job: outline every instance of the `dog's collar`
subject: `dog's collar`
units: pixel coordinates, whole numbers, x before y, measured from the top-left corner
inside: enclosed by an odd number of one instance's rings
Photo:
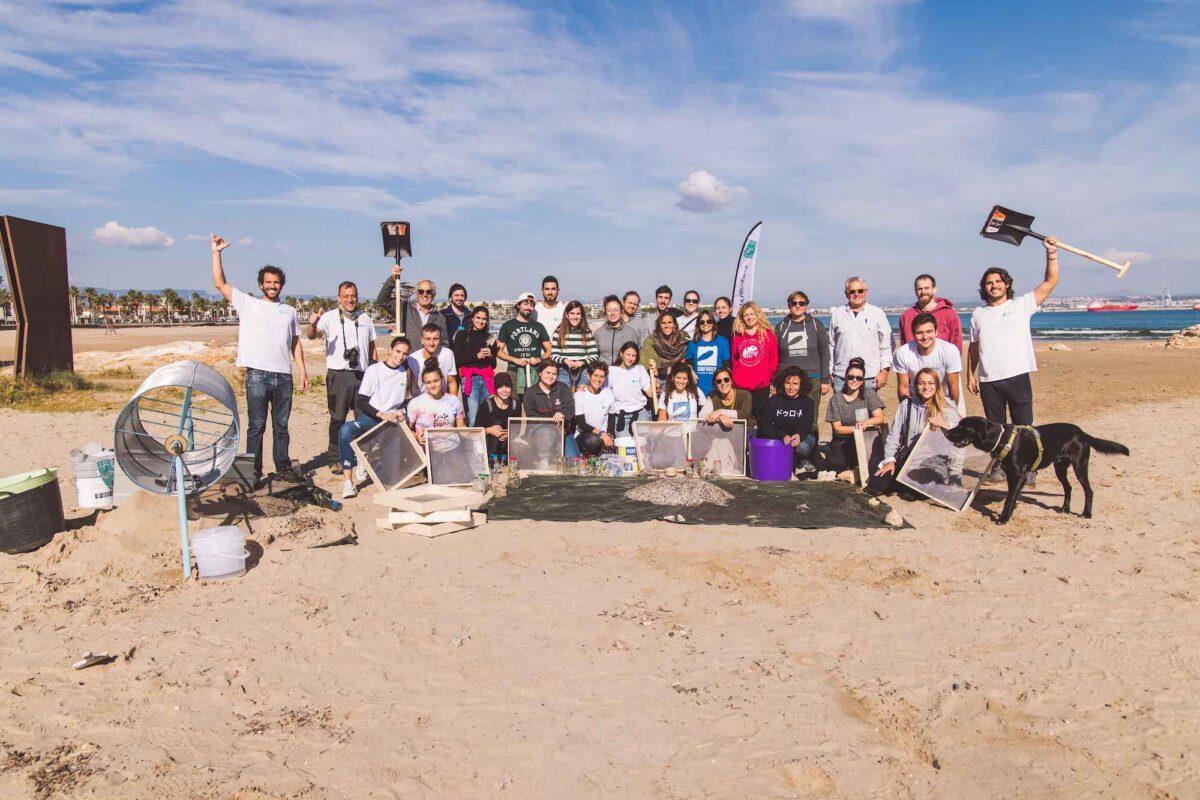
[[[1029,469],[1030,472],[1036,471],[1041,464],[1044,453],[1043,444],[1039,433],[1035,427],[1028,425],[1013,425],[1009,433],[1008,438],[1000,452],[993,455],[998,461],[1002,461],[1008,454],[1015,443],[1018,430],[1024,429],[1032,432],[1037,448],[1037,457]],[[1002,428],[1001,433],[991,451],[995,451],[1004,437],[1004,429]]]

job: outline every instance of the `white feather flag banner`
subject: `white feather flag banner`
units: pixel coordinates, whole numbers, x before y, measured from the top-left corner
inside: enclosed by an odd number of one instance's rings
[[[758,253],[763,222],[759,221],[752,227],[747,235],[740,251],[731,295],[733,308],[735,313],[744,303],[753,299],[756,260]]]

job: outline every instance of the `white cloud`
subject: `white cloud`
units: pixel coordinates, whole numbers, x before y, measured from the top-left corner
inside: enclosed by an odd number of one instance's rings
[[[1123,263],[1127,260],[1133,265],[1146,263],[1154,259],[1153,255],[1147,252],[1132,250],[1128,250],[1109,249],[1100,254],[1107,259],[1119,263]]]
[[[190,233],[186,235],[186,241],[193,242],[210,242],[211,238],[209,235],[197,234]]]
[[[747,195],[747,190],[743,187],[724,184],[713,175],[705,170],[692,171],[677,187],[679,195],[677,205],[680,209],[691,212],[708,213],[728,207]]]
[[[874,24],[882,16],[894,12],[900,7],[912,4],[916,0],[790,0],[788,7],[791,12],[798,17],[831,21],[853,28],[860,28]]]
[[[109,221],[103,227],[95,229],[93,233],[93,239],[102,245],[138,249],[147,249],[170,248],[174,246],[176,240],[165,232],[151,226],[135,228],[124,227],[115,221]]]
[[[236,241],[237,244],[248,249],[254,249],[254,240],[249,236],[240,236]]]

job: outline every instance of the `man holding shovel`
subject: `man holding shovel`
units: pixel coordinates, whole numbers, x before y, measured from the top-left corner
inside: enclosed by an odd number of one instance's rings
[[[423,326],[430,323],[436,324],[442,332],[442,341],[448,341],[446,330],[446,318],[434,308],[435,285],[429,279],[423,279],[417,285],[413,299],[402,304],[399,312],[400,326],[396,331],[396,335],[405,335],[415,348],[420,344]],[[377,306],[387,309],[394,308],[396,301],[396,285],[401,273],[400,264],[393,264],[390,275],[384,282],[375,301]]]
[[[996,423],[1033,424],[1033,401],[1030,374],[1037,369],[1029,321],[1056,286],[1060,277],[1056,237],[1046,237],[1043,243],[1046,253],[1045,279],[1030,292],[1015,297],[1012,277],[1006,270],[996,267],[987,268],[980,281],[980,298],[985,304],[975,309],[972,315],[968,353],[968,389],[980,396],[986,418]]]

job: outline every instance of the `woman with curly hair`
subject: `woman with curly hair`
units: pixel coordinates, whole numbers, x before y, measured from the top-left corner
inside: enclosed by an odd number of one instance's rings
[[[755,302],[746,302],[739,310],[733,327],[734,331],[732,346],[732,372],[735,386],[751,393],[754,414],[761,424],[770,392],[770,385],[778,367],[778,348],[776,336],[764,311]]]
[[[790,366],[781,371],[775,379],[776,393],[767,399],[763,416],[759,416],[758,437],[779,440],[794,449],[794,467],[802,472],[815,472],[809,457],[816,445],[814,404],[810,396],[812,379],[798,366]]]
[[[665,383],[672,367],[676,364],[686,360],[688,343],[688,338],[679,330],[675,315],[665,312],[656,319],[654,331],[646,339],[642,346],[641,363],[648,368],[652,368],[652,373],[659,383]]]

